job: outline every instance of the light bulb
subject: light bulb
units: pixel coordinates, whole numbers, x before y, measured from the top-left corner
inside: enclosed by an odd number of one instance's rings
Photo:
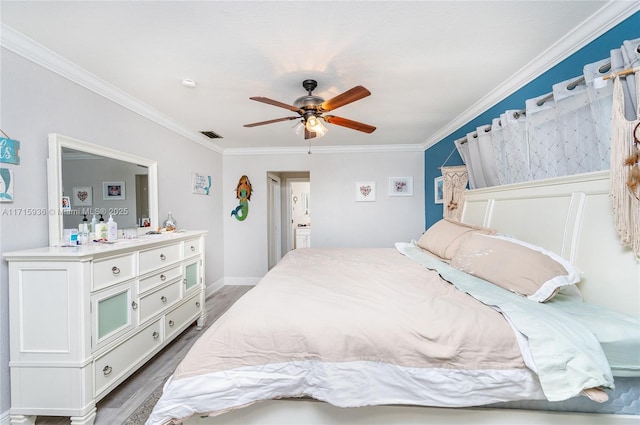
[[[318,127],[319,121],[315,116],[311,116],[307,119],[306,124],[306,126],[309,131],[315,131],[314,128]]]

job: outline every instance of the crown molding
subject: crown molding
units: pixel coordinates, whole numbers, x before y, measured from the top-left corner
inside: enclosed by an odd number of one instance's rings
[[[116,87],[94,75],[23,34],[4,24],[0,23],[0,46],[16,54],[106,98],[186,138],[218,153],[223,153],[222,148],[212,142],[202,134],[187,129],[151,107]]]
[[[318,146],[282,147],[228,148],[224,149],[223,156],[258,155],[286,155],[309,154],[329,154],[352,153],[367,153],[390,152],[424,152],[423,144],[405,144],[403,145],[357,145],[351,146],[347,145],[337,146]]]
[[[640,2],[623,0],[612,0],[568,34],[526,65],[509,79],[470,107],[434,134],[421,145],[425,149],[431,147],[468,123],[483,112],[489,109],[565,59],[635,13],[640,10]]]

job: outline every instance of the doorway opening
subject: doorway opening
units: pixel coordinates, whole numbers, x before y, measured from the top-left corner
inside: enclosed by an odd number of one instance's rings
[[[268,268],[270,269],[277,264],[284,254],[293,249],[311,246],[311,194],[310,175],[309,171],[296,172],[282,171],[269,171],[267,175],[268,204],[267,208],[268,214],[267,222],[268,248]]]

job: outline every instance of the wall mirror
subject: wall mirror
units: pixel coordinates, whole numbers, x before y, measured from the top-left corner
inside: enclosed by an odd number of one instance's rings
[[[135,228],[141,234],[158,227],[158,202],[157,165],[156,161],[56,134],[49,134],[48,178],[49,240],[50,247],[63,244],[64,229],[77,229],[85,214],[90,221],[94,214],[98,219],[101,213],[106,221],[111,214],[118,225],[118,229]]]

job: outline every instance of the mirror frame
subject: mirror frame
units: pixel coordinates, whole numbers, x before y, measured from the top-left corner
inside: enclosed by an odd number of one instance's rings
[[[49,156],[47,162],[48,201],[49,215],[49,246],[56,246],[61,244],[63,240],[63,216],[60,209],[60,200],[63,196],[62,171],[62,148],[67,148],[147,167],[148,171],[149,217],[152,229],[156,229],[158,225],[158,186],[157,161],[141,157],[57,134],[51,133],[48,142]],[[149,228],[138,228],[140,234],[140,229],[146,232]]]

